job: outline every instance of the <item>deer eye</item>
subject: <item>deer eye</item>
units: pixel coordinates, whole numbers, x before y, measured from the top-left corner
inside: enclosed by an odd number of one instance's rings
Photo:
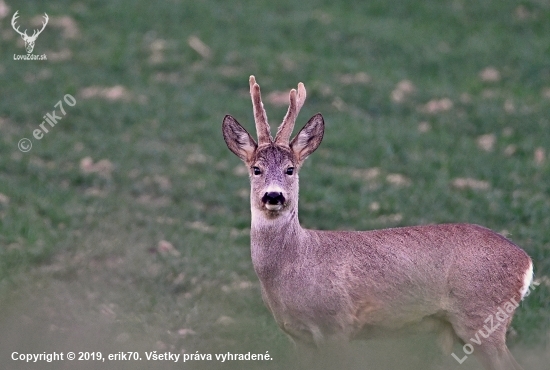
[[[286,174],[289,175],[293,175],[294,171],[294,167],[288,167],[286,171]]]
[[[254,166],[255,167],[252,167],[253,173],[255,176],[256,174],[256,176],[261,174],[261,171],[259,167]]]

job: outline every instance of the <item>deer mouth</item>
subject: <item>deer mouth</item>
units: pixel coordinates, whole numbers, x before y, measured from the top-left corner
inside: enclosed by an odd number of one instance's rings
[[[283,196],[282,192],[266,192],[262,198],[262,202],[267,210],[272,211],[278,211],[282,209],[284,205],[285,201],[285,197]]]

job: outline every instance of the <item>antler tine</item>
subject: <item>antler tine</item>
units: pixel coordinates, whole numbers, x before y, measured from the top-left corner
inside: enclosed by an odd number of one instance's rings
[[[15,27],[15,26],[17,18],[19,18],[18,11],[16,11],[12,17],[11,23],[12,27],[16,28]]]
[[[298,85],[298,90],[294,89],[291,90],[289,98],[290,102],[289,107],[287,113],[284,118],[282,123],[279,127],[276,135],[275,142],[278,144],[288,146],[290,141],[290,137],[292,133],[296,119],[305,101],[306,97],[306,92],[304,84],[300,82]]]
[[[306,90],[304,85],[301,81],[298,85],[297,102],[297,114],[300,111],[305,101],[306,97]]]
[[[20,25],[19,27],[18,25],[16,29],[16,21],[18,17],[19,19],[18,11],[16,11],[13,16],[11,22],[12,27],[15,31],[21,35],[25,34],[26,36],[26,29],[24,34],[19,30]]]
[[[36,37],[44,30],[49,20],[49,18],[47,14],[45,13],[44,17],[45,21],[46,22],[42,22],[43,24],[42,29],[39,31],[35,30],[35,34],[37,31]],[[33,35],[34,37],[34,32]]]
[[[45,21],[41,23],[43,23],[43,25],[42,30],[39,32],[42,32],[44,28],[45,28],[48,23],[49,19],[48,15],[45,13],[44,17]]]
[[[258,138],[258,144],[269,143],[273,141],[271,135],[266,113],[261,99],[260,86],[256,82],[255,77],[251,74],[249,81],[250,87],[250,91],[253,107],[254,116]]]

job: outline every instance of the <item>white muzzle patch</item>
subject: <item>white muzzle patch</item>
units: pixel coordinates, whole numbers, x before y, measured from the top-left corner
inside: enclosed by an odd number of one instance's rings
[[[266,203],[265,206],[265,208],[271,211],[278,211],[283,208],[282,204],[272,204]]]
[[[270,211],[278,211],[282,209],[286,200],[283,189],[277,185],[271,185],[266,188],[262,200],[266,209]]]

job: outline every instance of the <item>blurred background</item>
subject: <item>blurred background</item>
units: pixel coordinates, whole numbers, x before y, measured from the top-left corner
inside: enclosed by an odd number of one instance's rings
[[[543,0],[512,1],[434,0],[412,1],[327,1],[205,0],[127,1],[0,0],[0,366],[4,369],[134,369],[289,368],[294,362],[293,348],[263,304],[249,252],[249,185],[245,167],[226,147],[221,134],[221,120],[229,112],[254,133],[247,77],[256,75],[273,131],[287,110],[289,90],[302,80],[309,94],[297,123],[297,130],[317,111],[325,115],[325,140],[301,171],[300,218],[304,227],[326,229],[367,229],[445,222],[475,222],[506,235],[532,255],[538,286],[518,309],[508,340],[515,357],[527,369],[547,369],[550,325],[550,2]],[[445,369],[478,367],[475,358],[460,366],[451,356],[439,354],[434,338],[418,336],[353,343],[350,368],[379,369]],[[105,355],[122,351],[190,353],[269,353],[273,360],[261,362],[198,361],[174,364],[144,361],[107,363],[73,362],[27,364],[10,360],[13,350],[22,353],[100,351]],[[33,54],[47,56],[47,61],[22,61],[17,55],[26,55],[24,42],[11,26],[12,15],[18,10],[20,31],[40,29],[46,12],[50,21],[36,40]]]

